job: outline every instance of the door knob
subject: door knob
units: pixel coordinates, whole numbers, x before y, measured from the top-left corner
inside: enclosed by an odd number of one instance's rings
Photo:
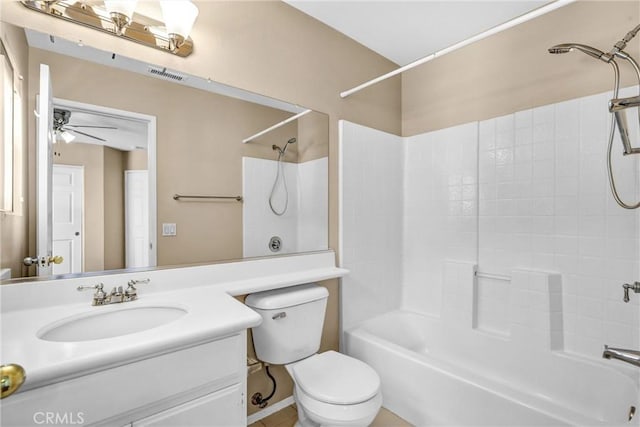
[[[24,368],[16,364],[0,365],[1,389],[0,399],[3,399],[9,396],[19,389],[24,382],[26,375]]]
[[[49,264],[61,264],[64,260],[65,259],[61,256],[49,256],[48,261]]]
[[[23,260],[23,264],[26,266],[30,266],[36,264],[38,264],[39,260],[39,258],[37,257],[25,257]]]

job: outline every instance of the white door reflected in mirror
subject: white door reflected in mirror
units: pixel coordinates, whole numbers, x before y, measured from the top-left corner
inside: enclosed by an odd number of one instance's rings
[[[54,164],[52,179],[52,225],[53,253],[64,258],[62,263],[53,266],[53,274],[60,274],[79,273],[83,271],[83,248],[82,241],[84,198],[84,166]]]

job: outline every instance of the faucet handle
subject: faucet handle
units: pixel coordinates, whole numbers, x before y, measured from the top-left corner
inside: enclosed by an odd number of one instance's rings
[[[97,289],[93,296],[92,305],[96,306],[97,305],[103,305],[105,302],[107,296],[103,289],[104,286],[103,283],[99,283],[95,285],[82,285],[77,287],[77,291],[81,291],[89,289]]]
[[[629,294],[629,290],[631,290],[635,293],[640,293],[640,282],[637,281],[632,284],[628,284],[626,283],[622,285],[624,290],[624,294],[623,301],[627,304],[630,300]]]
[[[137,289],[135,285],[142,284],[146,284],[150,282],[150,281],[149,277],[145,279],[133,279],[128,282],[128,285],[126,290],[125,291],[125,295],[128,299],[129,300],[133,300],[137,299]]]
[[[103,287],[104,287],[103,283],[99,283],[95,285],[81,285],[76,288],[78,289],[76,290],[81,291],[89,289],[95,289],[97,290],[96,293],[103,291]]]

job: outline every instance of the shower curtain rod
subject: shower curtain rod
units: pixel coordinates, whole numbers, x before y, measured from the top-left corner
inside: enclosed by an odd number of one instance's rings
[[[490,29],[417,60],[401,67],[348,90],[341,92],[339,97],[345,98],[359,91],[389,78],[397,75],[437,58],[480,40],[520,24],[574,2],[575,0],[557,0],[552,3],[547,4],[504,23],[491,28]]]
[[[278,123],[251,136],[242,140],[243,143],[247,143],[273,130],[283,126],[311,112],[311,109],[307,109]]]

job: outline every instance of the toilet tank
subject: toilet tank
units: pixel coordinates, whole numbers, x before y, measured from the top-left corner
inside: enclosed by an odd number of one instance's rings
[[[256,355],[259,360],[273,364],[287,364],[307,357],[316,353],[320,346],[322,332],[328,292],[326,288],[313,284],[306,284],[297,286],[255,293],[247,296],[244,303],[261,315],[263,320],[259,327],[252,328],[253,341]]]

